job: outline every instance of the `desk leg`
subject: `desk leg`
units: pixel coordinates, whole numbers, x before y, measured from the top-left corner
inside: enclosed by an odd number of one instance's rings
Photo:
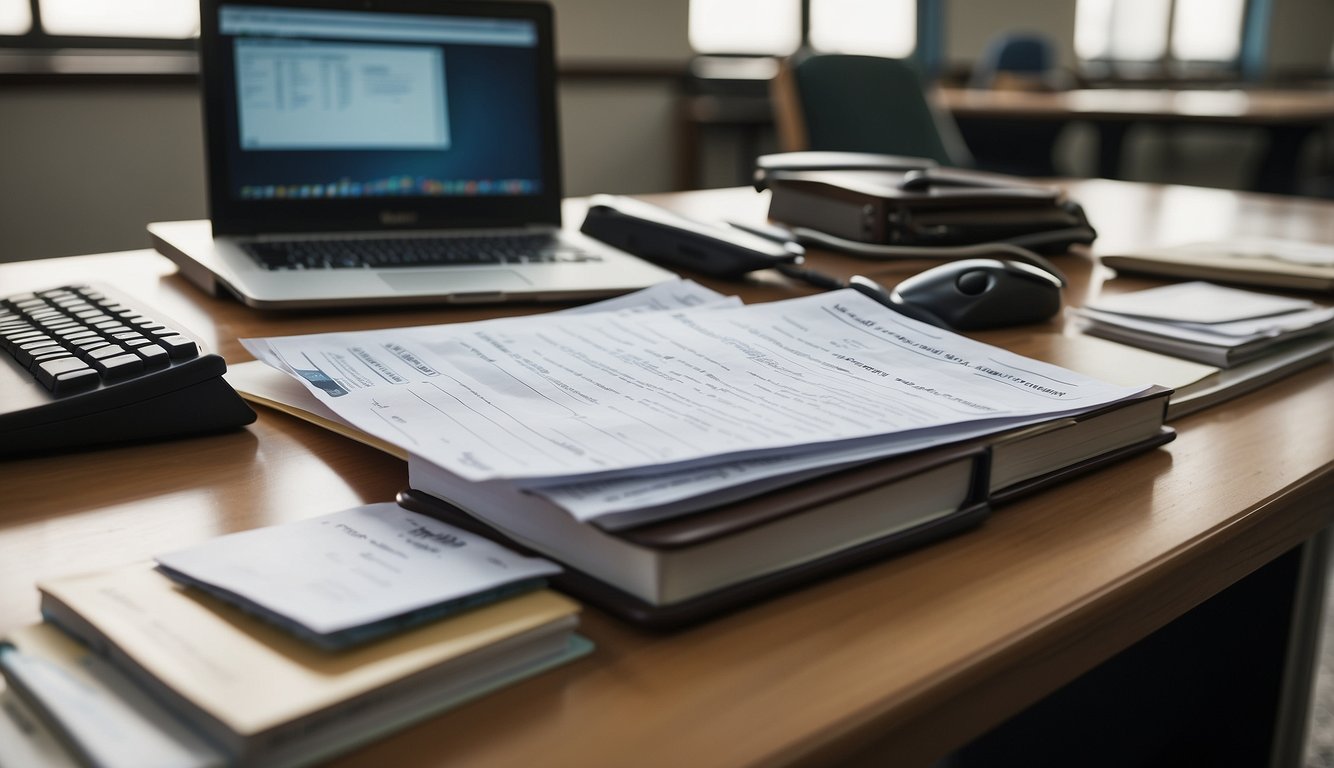
[[[1301,548],[1302,556],[1292,619],[1292,629],[1286,656],[1287,660],[1280,695],[1273,749],[1270,764],[1274,768],[1298,768],[1303,765],[1305,748],[1310,724],[1313,688],[1319,662],[1319,654],[1324,625],[1324,613],[1327,584],[1331,576],[1329,571],[1332,531],[1327,527]]]
[[[1329,549],[1328,536],[1324,533],[1279,557],[1181,617],[977,739],[940,764],[952,768],[1022,765],[1032,768],[1078,765],[1084,768],[1119,768],[1123,766],[1301,766]]]

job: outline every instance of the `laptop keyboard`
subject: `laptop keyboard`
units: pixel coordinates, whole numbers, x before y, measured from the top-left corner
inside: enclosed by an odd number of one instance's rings
[[[513,235],[366,239],[273,241],[242,243],[244,250],[267,270],[389,268],[398,267],[495,265],[502,264],[593,262],[601,260],[599,256],[579,249],[566,241],[548,234],[521,234]]]

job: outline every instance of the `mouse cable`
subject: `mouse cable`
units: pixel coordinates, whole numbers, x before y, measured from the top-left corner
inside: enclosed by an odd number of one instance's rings
[[[950,330],[948,324],[924,308],[912,306],[899,301],[895,301],[891,292],[872,279],[861,275],[855,275],[845,282],[829,275],[794,264],[779,264],[773,268],[784,275],[807,283],[823,290],[852,289],[898,313],[934,326]]]
[[[813,229],[800,227],[791,228],[775,224],[756,225],[748,223],[729,221],[732,226],[776,242],[790,242],[844,252],[859,257],[881,260],[902,260],[923,259],[950,260],[985,257],[999,251],[1051,273],[1065,286],[1069,283],[1062,271],[1049,260],[1029,249],[1064,242],[1090,244],[1096,236],[1091,228],[1079,227],[1033,233],[993,242],[955,246],[899,246],[875,244],[845,239]],[[816,285],[821,284],[794,274],[794,276]]]
[[[959,246],[900,246],[873,244],[845,239],[812,229],[797,227],[790,230],[795,240],[802,245],[811,245],[846,252],[855,256],[883,260],[931,259],[952,260],[993,256],[1000,252],[1008,256],[1035,266],[1056,276],[1063,286],[1069,283],[1062,271],[1048,259],[1024,246],[1042,244],[1033,242],[1033,238],[1015,238],[1011,240]],[[1071,232],[1088,230],[1064,230],[1038,234],[1069,239]]]
[[[790,278],[802,281],[817,288],[824,290],[835,290],[849,287],[847,283],[827,274],[792,263],[783,263],[773,266],[777,271]]]

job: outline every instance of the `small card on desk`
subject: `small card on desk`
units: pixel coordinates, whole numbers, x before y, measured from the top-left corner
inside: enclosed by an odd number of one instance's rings
[[[388,502],[351,509],[302,521],[233,534],[156,558],[161,570],[172,579],[198,587],[320,645],[333,648],[348,646],[532,588],[560,570],[556,564],[540,558],[524,557],[486,539]]]

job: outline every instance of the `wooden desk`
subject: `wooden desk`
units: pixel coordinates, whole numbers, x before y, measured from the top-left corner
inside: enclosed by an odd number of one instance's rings
[[[347,766],[627,766],[827,764],[860,757],[868,764],[925,765],[1080,676],[1318,533],[1334,514],[1334,369],[1327,365],[1176,423],[1181,437],[1168,446],[1002,509],[981,529],[673,636],[647,635],[587,610],[583,626],[598,647],[591,656],[443,715],[336,761]],[[262,410],[257,424],[231,435],[0,463],[0,631],[38,620],[35,580],[142,559],[224,533],[306,517],[365,502],[389,500],[407,481],[403,463],[283,415]],[[111,282],[190,326],[232,362],[248,359],[235,338],[473,319],[488,313],[479,308],[327,314],[264,315],[194,291],[166,260],[146,251],[0,265],[0,283],[8,293],[87,279]],[[1295,237],[1334,244],[1334,205],[1193,189],[1093,181],[1073,184],[1108,249],[1230,235]],[[764,198],[738,189],[659,197],[686,212],[763,217]],[[1087,257],[1071,256],[1061,263],[1072,275],[1071,302],[1137,282],[1113,281]],[[891,282],[921,265],[876,265],[817,254],[818,266],[836,272],[864,271]],[[806,291],[774,275],[742,285],[714,284],[756,300],[777,299]],[[1025,331],[992,332],[995,342],[1021,343]],[[1229,616],[1245,635],[1251,616]],[[1192,653],[1175,663],[1190,669]]]
[[[1264,192],[1292,193],[1303,141],[1320,128],[1334,121],[1334,90],[1213,90],[1081,89],[1062,91],[1033,91],[944,88],[936,92],[937,103],[957,117],[1028,121],[1086,121],[1095,125],[1099,133],[1098,176],[1118,179],[1124,138],[1132,125],[1144,123],[1256,127],[1264,130],[1269,140],[1254,180],[1254,189]]]

